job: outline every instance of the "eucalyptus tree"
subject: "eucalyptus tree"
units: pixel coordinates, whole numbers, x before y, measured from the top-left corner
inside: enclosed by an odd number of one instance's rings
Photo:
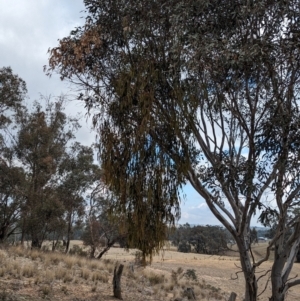
[[[83,146],[78,142],[74,142],[65,153],[65,157],[62,161],[62,163],[59,168],[59,173],[60,183],[58,187],[58,191],[59,197],[65,209],[64,218],[66,226],[65,237],[66,247],[65,252],[67,253],[69,249],[70,241],[73,231],[74,226],[81,224],[85,215],[85,207],[87,206],[86,199],[95,182],[99,181],[101,176],[101,171],[98,165],[94,164],[94,153],[92,147]]]
[[[17,120],[18,128],[15,137],[15,142],[14,147],[16,154],[16,159],[24,168],[26,175],[26,189],[24,189],[24,193],[26,201],[22,211],[23,237],[25,233],[29,234],[31,238],[33,248],[40,248],[42,243],[45,238],[53,219],[62,216],[65,211],[64,206],[56,192],[58,184],[57,179],[58,172],[66,153],[68,144],[75,138],[74,131],[78,126],[78,120],[67,116],[64,112],[64,98],[59,98],[55,103],[50,100],[46,101],[45,110],[39,102],[34,102],[34,107],[32,113],[25,109],[19,112]]]
[[[98,129],[100,144],[100,158],[107,185],[118,197],[115,210],[125,215],[134,234],[131,240],[145,242],[140,246],[147,255],[160,248],[165,235],[163,226],[179,217],[180,188],[188,181],[205,200],[211,211],[233,236],[239,249],[241,266],[245,281],[245,301],[256,300],[259,293],[257,284],[256,269],[269,258],[271,248],[275,247],[275,257],[271,271],[272,295],[270,300],[282,301],[288,289],[300,283],[300,279],[289,279],[300,237],[300,221],[298,216],[288,223],[295,229],[284,244],[288,212],[297,202],[300,190],[299,173],[299,130],[300,10],[299,1],[293,0],[284,1],[170,0],[103,1],[97,0],[84,0],[87,14],[85,25],[74,29],[69,36],[59,41],[59,46],[50,50],[48,74],[57,71],[62,78],[73,82],[85,91],[78,96],[86,103],[87,110],[94,112],[94,126]],[[262,220],[274,211],[278,216],[276,233],[266,251],[266,256],[258,261],[252,256],[250,224],[258,210],[263,210]],[[149,225],[151,220],[151,232],[144,231]]]
[[[0,160],[0,243],[4,242],[8,238],[13,234],[15,234],[15,230],[18,228],[21,215],[21,212],[25,202],[23,192],[25,180],[25,173],[22,167],[15,166],[11,160],[10,153],[11,150],[6,148],[5,153],[0,142],[0,149],[1,153]]]
[[[6,240],[9,236],[13,234],[18,224],[19,219],[22,206],[24,203],[24,197],[22,193],[22,190],[24,186],[25,174],[23,168],[15,165],[14,158],[15,159],[12,140],[12,132],[15,125],[15,117],[17,113],[22,107],[22,103],[26,97],[27,90],[26,88],[26,84],[18,75],[14,74],[10,67],[2,67],[0,70],[0,241],[2,242]]]
[[[9,67],[2,67],[0,70],[0,130],[6,124],[12,122],[11,118],[16,110],[22,106],[22,103],[26,96],[27,93],[26,82],[17,75],[13,73],[12,69]]]

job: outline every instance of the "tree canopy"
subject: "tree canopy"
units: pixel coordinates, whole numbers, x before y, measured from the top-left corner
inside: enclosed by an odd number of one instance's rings
[[[4,242],[11,238],[22,241],[31,240],[31,247],[40,249],[45,238],[53,241],[52,249],[55,250],[59,240],[63,239],[66,243],[66,252],[68,252],[70,242],[75,226],[83,222],[85,217],[88,194],[95,184],[101,180],[101,171],[98,165],[94,164],[94,149],[88,146],[84,146],[75,140],[75,133],[79,126],[78,118],[65,113],[66,99],[62,96],[54,100],[50,97],[45,97],[33,103],[31,107],[25,104],[26,94],[26,85],[24,81],[12,72],[11,67],[0,68],[0,208],[0,243]]]
[[[288,211],[297,204],[300,190],[298,149],[300,140],[299,126],[300,26],[299,18],[300,12],[299,1],[291,0],[287,1],[165,0],[109,1],[85,0],[87,15],[84,26],[75,28],[69,36],[59,41],[59,46],[50,50],[48,75],[57,70],[63,79],[69,79],[86,91],[78,96],[85,102],[87,109],[94,112],[94,126],[98,129],[100,144],[100,159],[108,186],[118,197],[115,209],[127,216],[134,234],[133,240],[138,243],[147,242],[147,247],[142,248],[146,254],[150,254],[161,245],[165,234],[162,225],[179,217],[180,188],[188,181],[205,200],[211,211],[233,236],[239,248],[242,271],[246,280],[245,301],[256,300],[258,295],[255,269],[269,257],[271,247],[275,247],[275,257],[271,273],[272,291],[271,301],[282,301],[287,290],[300,282],[296,279],[288,279],[300,239],[300,221],[298,215],[287,223]],[[256,262],[251,253],[251,237],[250,224],[258,210],[262,210],[262,221],[275,212],[279,216],[275,235],[266,251],[266,257]],[[285,244],[283,239],[288,224],[294,229]]]

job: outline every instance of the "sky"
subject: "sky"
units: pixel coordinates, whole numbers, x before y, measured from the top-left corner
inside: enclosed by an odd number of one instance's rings
[[[51,95],[54,97],[63,94],[67,94],[72,100],[67,107],[67,112],[74,115],[80,112],[83,116],[82,121],[82,127],[77,134],[77,140],[83,144],[90,145],[95,141],[95,135],[90,128],[90,124],[84,116],[86,112],[82,103],[76,100],[72,88],[69,83],[61,81],[58,75],[53,75],[51,78],[47,77],[43,71],[43,66],[48,64],[48,49],[58,46],[58,40],[68,35],[74,28],[84,23],[84,7],[83,0],[0,0],[0,68],[10,66],[15,74],[17,74],[27,83],[28,95],[29,97],[27,101],[29,103],[39,99],[41,95],[47,96]],[[180,224],[188,223],[192,224],[211,225],[219,225],[218,220],[212,215],[205,202],[193,188],[190,184],[187,184],[184,189],[185,198],[181,205],[181,215]]]

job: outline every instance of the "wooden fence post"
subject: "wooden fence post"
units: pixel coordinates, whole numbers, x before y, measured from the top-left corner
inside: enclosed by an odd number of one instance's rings
[[[229,301],[235,301],[235,300],[237,296],[238,295],[234,292],[232,292],[229,298]]]
[[[113,286],[113,291],[114,297],[119,299],[122,300],[123,300],[121,293],[121,278],[124,266],[123,264],[120,264],[118,268],[117,269],[118,264],[117,264],[114,269]]]

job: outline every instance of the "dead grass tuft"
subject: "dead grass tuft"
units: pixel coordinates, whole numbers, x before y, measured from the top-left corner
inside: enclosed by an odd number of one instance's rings
[[[96,271],[92,273],[91,279],[94,283],[95,282],[99,281],[103,283],[108,283],[109,280],[108,275],[107,275],[102,272],[100,272]]]
[[[86,280],[88,280],[90,276],[90,271],[86,268],[82,268],[80,272],[80,277],[81,277]]]
[[[36,273],[37,275],[37,269],[35,265],[31,264],[25,264],[22,269],[22,276],[29,278],[35,277],[34,276]]]
[[[67,273],[67,272],[66,268],[62,267],[59,267],[55,269],[55,278],[58,280],[62,280],[66,277]]]

